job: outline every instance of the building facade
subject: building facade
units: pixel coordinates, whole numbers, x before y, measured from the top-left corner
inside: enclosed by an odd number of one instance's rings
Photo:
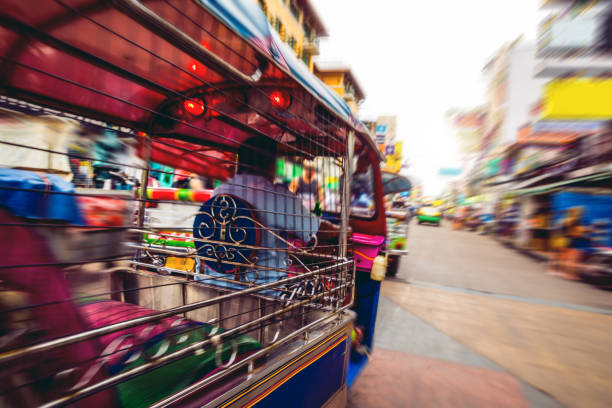
[[[397,115],[387,115],[385,116],[379,116],[376,121],[375,135],[377,144],[382,153],[385,155],[385,162],[381,169],[388,172],[397,173],[401,171],[403,163],[403,145],[402,141],[398,139],[396,131],[397,127]]]
[[[500,234],[514,241],[514,245],[530,250],[547,251],[553,248],[555,230],[566,215],[569,208],[580,208],[582,220],[586,225],[608,219],[612,211],[612,82],[610,75],[612,68],[612,2],[551,0],[544,2],[542,8],[551,13],[540,23],[537,45],[525,44],[518,40],[501,47],[483,70],[488,86],[485,123],[474,168],[466,177],[467,195],[475,195],[482,210],[494,213],[500,227]],[[607,235],[597,237],[608,243],[612,242],[612,229],[606,229]]]
[[[533,77],[536,63],[536,45],[522,42],[520,36],[518,39],[501,47],[483,69],[483,73],[487,84],[487,97],[486,106],[487,110],[485,131],[483,145],[484,150],[491,150],[500,146],[514,143],[517,138],[518,131],[529,121],[531,108],[540,101],[543,88],[547,81],[542,78]]]
[[[328,36],[328,34],[321,20],[312,5],[308,0],[255,0],[259,5],[267,17],[270,24],[277,32],[282,40],[293,49],[297,57],[303,61],[309,68],[312,73],[314,66],[313,57],[319,54],[319,38]]]
[[[349,67],[333,63],[325,63],[317,61],[314,65],[314,74],[346,101],[354,115],[358,117],[360,103],[365,99],[365,94],[355,76]]]

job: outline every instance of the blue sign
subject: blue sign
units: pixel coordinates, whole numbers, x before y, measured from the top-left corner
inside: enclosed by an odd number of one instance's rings
[[[461,174],[462,170],[461,168],[440,168],[439,171],[439,175],[446,176],[456,176],[460,174]]]
[[[376,130],[376,132],[377,134],[382,133],[382,134],[386,133],[387,129],[387,125],[377,125]]]

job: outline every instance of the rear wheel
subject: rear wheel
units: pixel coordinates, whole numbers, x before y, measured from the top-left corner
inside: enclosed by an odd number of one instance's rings
[[[389,255],[388,260],[386,275],[389,277],[394,277],[397,275],[399,267],[399,256],[390,256]]]

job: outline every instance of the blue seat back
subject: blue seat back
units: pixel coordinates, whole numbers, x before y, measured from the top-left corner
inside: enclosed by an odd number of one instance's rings
[[[252,247],[260,245],[260,229],[254,209],[245,201],[230,195],[217,195],[204,203],[194,220],[193,235],[196,240],[195,245],[199,256],[205,257],[204,263],[216,272],[235,273],[240,269],[253,264],[256,250]]]

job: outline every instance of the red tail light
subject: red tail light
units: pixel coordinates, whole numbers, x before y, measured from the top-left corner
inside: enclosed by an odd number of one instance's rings
[[[270,102],[272,106],[278,109],[285,110],[289,108],[291,104],[291,98],[290,94],[286,91],[280,90],[275,90],[269,93]]]
[[[199,116],[203,114],[205,110],[205,106],[203,101],[202,100],[197,98],[192,98],[194,99],[186,99],[183,104],[186,111],[190,113],[191,115],[195,116]]]

